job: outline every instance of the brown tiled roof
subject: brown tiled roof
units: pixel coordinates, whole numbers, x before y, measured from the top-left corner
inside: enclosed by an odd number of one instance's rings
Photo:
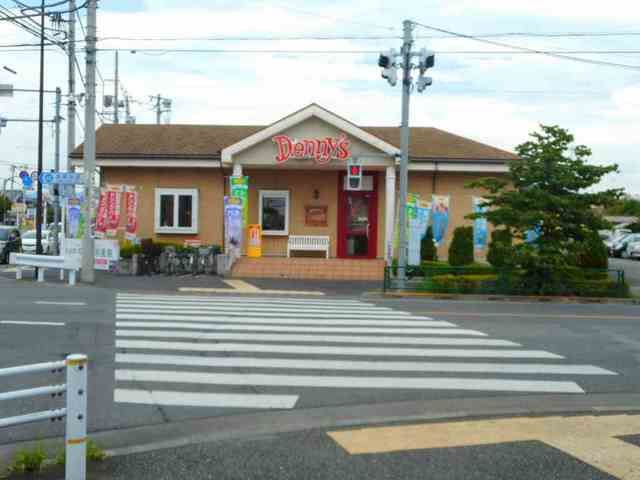
[[[121,125],[106,124],[97,129],[96,140],[97,158],[129,158],[133,159],[148,158],[174,158],[207,159],[219,158],[221,150],[265,128],[265,126],[219,125]],[[453,134],[435,128],[413,127],[411,130],[410,155],[415,161],[435,159],[507,161],[517,158],[514,154]],[[396,127],[361,127],[366,131],[395,146],[400,147],[400,129]],[[80,158],[82,154],[82,145],[73,152],[72,157]]]

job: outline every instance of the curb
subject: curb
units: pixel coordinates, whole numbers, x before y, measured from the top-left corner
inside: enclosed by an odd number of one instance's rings
[[[402,291],[394,292],[369,292],[364,295],[370,297],[391,298],[426,299],[433,300],[447,300],[478,301],[497,302],[542,303],[583,304],[611,304],[634,305],[640,305],[640,299],[636,298],[628,298],[624,299],[620,298],[602,297],[563,297],[541,296],[518,296],[496,295],[453,294],[439,294],[424,292],[406,292]]]
[[[90,437],[110,456],[123,456],[210,442],[257,438],[257,437],[317,429],[338,429],[362,426],[398,424],[410,422],[441,422],[451,420],[587,414],[592,415],[601,415],[609,413],[640,413],[640,393],[627,394],[598,394],[578,395],[572,394],[466,398],[423,401],[411,401],[253,413],[204,418],[90,433]],[[31,448],[39,444],[49,452],[55,452],[63,442],[60,437],[0,446],[0,464],[9,463],[18,450]]]

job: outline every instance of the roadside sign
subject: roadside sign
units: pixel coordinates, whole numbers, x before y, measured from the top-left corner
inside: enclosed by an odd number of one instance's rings
[[[78,184],[82,183],[82,175],[78,173],[72,172],[42,172],[40,175],[40,182],[44,185],[50,184],[71,185]]]
[[[0,84],[0,97],[13,97],[14,89],[13,85],[11,84]]]

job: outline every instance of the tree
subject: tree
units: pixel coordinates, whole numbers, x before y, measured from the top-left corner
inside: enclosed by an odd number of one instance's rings
[[[576,263],[579,267],[593,269],[604,269],[608,268],[608,253],[607,248],[597,232],[591,232],[584,241],[577,245],[576,252]]]
[[[424,261],[437,261],[437,249],[434,243],[433,232],[432,228],[430,225],[427,229],[426,235],[422,238],[421,243],[421,259],[424,263]]]
[[[473,231],[473,227],[457,227],[454,231],[453,238],[449,248],[448,257],[449,264],[453,266],[463,266],[471,264],[474,260]]]
[[[525,277],[529,280],[543,284],[554,274],[575,265],[578,247],[594,232],[607,227],[607,222],[592,207],[609,207],[621,197],[622,190],[612,189],[595,192],[592,188],[607,174],[618,171],[617,165],[598,166],[587,163],[592,151],[584,145],[573,146],[574,138],[568,131],[557,126],[542,126],[541,131],[532,133],[531,139],[515,148],[520,159],[511,162],[509,172],[505,179],[487,178],[469,183],[469,187],[486,189],[489,193],[484,196],[488,210],[484,215],[493,225],[510,230],[517,242],[511,247],[515,264],[525,270]],[[532,243],[525,243],[527,231],[536,230],[539,237]],[[468,218],[476,218],[479,214],[471,214]]]
[[[509,230],[493,230],[491,234],[491,240],[489,244],[487,255],[487,260],[494,268],[503,268],[512,266],[512,236]]]
[[[0,195],[0,221],[2,221],[5,217],[6,212],[8,212],[11,208],[12,203],[9,198],[1,194]]]
[[[629,196],[624,196],[617,201],[605,210],[605,215],[618,216],[631,216],[640,217],[640,199]]]

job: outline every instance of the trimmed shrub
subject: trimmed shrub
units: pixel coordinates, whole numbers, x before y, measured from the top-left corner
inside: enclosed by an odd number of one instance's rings
[[[445,274],[443,275],[437,275],[426,279],[423,285],[424,290],[435,293],[484,293],[489,292],[495,289],[495,283],[497,279],[497,275],[461,275]]]
[[[434,242],[432,226],[429,226],[425,235],[421,241],[421,258],[422,262],[437,262],[437,250],[436,246]]]
[[[448,259],[450,265],[456,267],[468,265],[472,264],[474,260],[473,251],[473,227],[457,227],[454,231],[453,239],[449,248]]]
[[[487,260],[494,268],[502,268],[510,266],[513,264],[512,257],[512,234],[507,230],[494,230],[491,235],[491,239],[488,250],[487,256]]]

